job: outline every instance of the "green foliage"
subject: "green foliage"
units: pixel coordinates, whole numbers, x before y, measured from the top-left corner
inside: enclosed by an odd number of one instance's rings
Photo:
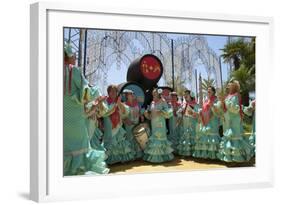
[[[231,75],[234,79],[239,81],[240,85],[240,89],[241,93],[243,93],[251,91],[255,89],[255,75],[256,74],[252,73],[252,69],[248,69],[243,65],[237,70],[232,72]]]
[[[223,53],[222,57],[223,57],[225,62],[233,62],[234,66],[234,72],[233,70],[229,78],[233,78],[238,81],[239,81],[240,85],[240,91],[242,99],[244,105],[248,105],[249,95],[249,91],[254,91],[255,89],[255,38],[252,38],[251,41],[247,41],[242,38],[240,38],[235,41],[229,43],[225,45],[226,46],[222,49]]]
[[[224,62],[233,62],[234,66],[234,70],[238,70],[239,69],[241,65],[243,65],[248,69],[252,69],[252,72],[255,72],[255,38],[252,38],[251,41],[247,41],[242,38],[240,38],[235,41],[229,43],[225,45],[226,46],[222,49],[223,53],[222,56],[224,60]]]
[[[231,42],[225,45],[226,46],[222,49],[221,49],[223,52],[222,57],[223,57],[225,62],[227,62],[232,61],[234,65],[235,70],[239,69],[239,68],[241,64],[242,59],[245,57],[247,48],[246,48],[247,46],[242,38],[239,38],[239,39],[233,42]]]

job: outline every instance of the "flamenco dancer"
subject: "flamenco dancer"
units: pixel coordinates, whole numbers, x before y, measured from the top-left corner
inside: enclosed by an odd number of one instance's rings
[[[87,116],[86,120],[88,132],[90,140],[90,143],[93,149],[99,150],[106,151],[102,142],[102,138],[103,134],[101,130],[99,128],[99,119],[103,117],[106,113],[108,109],[108,108],[104,102],[105,98],[104,96],[100,96],[100,93],[98,89],[91,89],[90,94],[92,97],[96,99],[90,102],[85,103],[85,107],[84,109]]]
[[[182,156],[192,156],[193,151],[195,143],[196,129],[198,122],[198,114],[197,114],[199,107],[200,106],[196,103],[194,94],[189,90],[186,90],[184,95],[185,101],[182,105],[181,109],[178,111],[178,115],[182,118],[181,131],[178,145],[177,146],[177,153]]]
[[[123,120],[128,117],[129,113],[129,107],[121,102],[121,97],[117,95],[118,89],[116,85],[111,85],[107,87],[108,96],[105,102],[108,108],[108,112],[104,116],[104,145],[107,151],[108,159],[105,161],[109,164],[113,164],[119,162],[124,162],[132,160],[136,157],[131,147],[129,142],[126,138],[126,132],[123,127]]]
[[[169,118],[169,132],[168,139],[171,143],[172,141],[172,146],[175,152],[179,140],[180,132],[180,127],[179,122],[180,118],[177,114],[177,113],[181,106],[181,104],[182,103],[178,102],[178,96],[176,92],[170,92],[171,100],[169,104],[169,107],[171,107],[173,111],[173,114],[171,118]]]
[[[243,114],[241,102],[241,98],[239,93],[240,85],[238,81],[232,79],[228,84],[227,88],[228,88],[229,93],[225,99],[221,96],[220,103],[221,107],[224,113],[224,135],[220,144],[219,152],[217,156],[220,160],[228,162],[245,162],[250,160],[253,154],[252,147],[248,142],[248,141],[243,138],[242,133],[243,133],[242,124]]]
[[[149,110],[144,113],[146,118],[151,119],[152,134],[150,135],[146,146],[144,150],[144,154],[143,159],[150,162],[155,163],[159,163],[169,161],[171,161],[174,157],[173,153],[172,155],[173,150],[171,146],[172,144],[167,138],[167,131],[165,119],[171,118],[172,114],[172,109],[168,108],[168,104],[166,102],[162,97],[162,89],[154,89],[152,92],[153,97],[153,101],[151,103]]]
[[[125,127],[127,134],[126,140],[130,143],[134,156],[134,159],[138,159],[142,157],[143,153],[133,134],[133,127],[139,123],[140,113],[140,109],[137,101],[132,90],[126,89],[122,92],[125,94],[126,100],[125,104],[129,107],[129,113],[128,117],[124,120]]]
[[[216,92],[215,88],[209,85],[208,90],[208,99],[203,103],[203,107],[202,108],[199,112],[200,123],[200,127],[198,133],[195,144],[193,156],[198,158],[213,159],[217,159],[217,155],[219,148],[220,141],[219,128],[220,122],[218,109],[217,111],[214,106],[217,101]]]
[[[84,111],[84,107],[85,99],[91,100],[95,100],[98,95],[92,96],[89,95],[90,92],[97,92],[97,87],[89,88],[88,83],[82,75],[80,69],[74,66],[75,62],[75,57],[70,44],[66,43],[64,46],[64,86],[63,109],[63,133],[64,159],[63,157],[64,165],[64,176],[83,174],[105,174],[109,172],[105,162],[106,156],[105,152],[102,150],[95,150],[90,147],[89,138],[86,125]]]

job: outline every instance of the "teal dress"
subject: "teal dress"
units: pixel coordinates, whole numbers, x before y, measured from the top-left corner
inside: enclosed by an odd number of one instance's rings
[[[249,138],[248,139],[249,144],[253,147],[253,153],[254,151],[253,155],[255,155],[255,146],[256,142],[255,140],[256,136],[255,123],[255,111],[251,103],[248,107],[244,107],[243,110],[246,115],[251,116],[253,117],[252,122],[252,132]]]
[[[98,119],[99,118],[103,117],[106,113],[108,109],[108,108],[104,102],[103,102],[99,104],[91,115],[86,118],[87,129],[89,137],[91,147],[96,150],[99,150],[106,151],[102,142],[103,137],[103,133],[102,132],[99,128],[99,124]],[[100,96],[99,93],[100,92],[93,92],[93,90],[92,88],[90,93],[92,98],[96,98]],[[91,102],[87,104],[90,106],[91,106]]]
[[[184,103],[178,113],[178,115],[182,118],[182,122],[180,132],[181,132],[178,145],[177,146],[177,152],[179,155],[186,156],[192,156],[194,149],[196,133],[198,122],[196,113],[197,113],[199,108],[198,104],[194,104],[190,106],[193,106],[191,107],[186,103]],[[186,109],[191,109],[195,112],[194,115],[185,114]]]
[[[123,120],[128,117],[129,113],[129,107],[125,105],[124,104],[125,110],[124,114],[120,110],[116,111],[115,112],[115,107],[116,103],[109,103],[107,100],[106,102],[108,109],[107,113],[104,114],[104,146],[106,150],[106,154],[108,155],[107,161],[106,159],[107,164],[112,164],[116,163],[121,162],[123,163],[134,159],[135,155],[131,146],[128,140],[127,139],[127,135],[125,129],[123,128],[123,124],[122,120]],[[118,120],[114,121],[117,117]]]
[[[174,150],[174,152],[176,152],[176,148],[178,144],[180,133],[180,129],[179,122],[180,118],[177,114],[178,110],[179,110],[181,105],[178,102],[174,104],[170,103],[169,104],[169,109],[170,107],[173,111],[173,114],[169,120],[168,119],[169,125],[169,131],[168,140],[172,143],[172,147]]]
[[[105,162],[106,156],[105,152],[101,150],[96,150],[91,148],[86,123],[86,117],[84,113],[84,99],[90,99],[89,91],[95,92],[96,88],[97,87],[91,88],[88,86],[88,82],[82,76],[80,72],[79,68],[66,66],[64,72],[64,86],[63,109],[63,138],[64,166],[63,164],[64,172],[64,176],[74,175],[81,174],[89,173],[98,174],[105,174],[109,172]]]
[[[138,104],[137,104],[133,106],[127,105],[128,106],[129,106],[129,113],[128,117],[124,120],[125,128],[127,134],[126,138],[128,142],[129,142],[132,149],[132,153],[134,154],[134,159],[137,159],[142,158],[143,154],[143,153],[133,134],[133,129],[139,122],[139,114],[140,110],[139,109]]]
[[[195,142],[193,157],[199,158],[210,159],[217,159],[217,156],[219,148],[221,138],[219,134],[219,128],[220,124],[219,115],[218,113],[214,111],[214,103],[216,103],[216,99],[214,97],[213,101],[208,100],[204,102],[202,109],[199,110],[199,114],[200,120],[199,128]]]
[[[172,160],[174,157],[172,153],[173,151],[172,147],[172,143],[167,139],[167,132],[166,123],[165,119],[167,119],[171,117],[173,113],[172,114],[172,109],[168,107],[167,103],[163,100],[162,99],[157,102],[152,101],[151,105],[149,109],[150,110],[152,133],[149,137],[149,139],[146,146],[144,150],[144,154],[143,159],[150,162],[155,163],[159,163]],[[161,110],[161,114],[156,112]]]
[[[224,120],[223,124],[224,130],[224,135],[220,144],[219,152],[217,156],[220,160],[228,162],[242,162],[249,161],[253,155],[252,146],[248,142],[248,141],[244,139],[243,134],[242,124],[241,107],[239,101],[238,95],[236,94],[226,96],[224,105],[219,102],[220,107],[224,112]]]

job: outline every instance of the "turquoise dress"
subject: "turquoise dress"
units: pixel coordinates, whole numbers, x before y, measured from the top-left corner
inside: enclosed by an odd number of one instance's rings
[[[166,123],[165,119],[167,119],[171,117],[173,113],[171,108],[168,108],[168,104],[163,100],[159,100],[156,104],[153,100],[149,109],[151,113],[151,122],[152,132],[150,136],[144,151],[144,153],[143,160],[155,163],[159,163],[172,160],[174,157],[172,153],[173,151],[172,146],[171,148],[172,144],[167,138],[167,134]],[[156,111],[161,111],[161,114],[156,114]]]
[[[254,151],[253,155],[255,155],[255,142],[256,144],[255,140],[256,136],[255,123],[255,111],[253,107],[252,108],[252,104],[251,103],[248,107],[244,107],[243,110],[246,115],[251,116],[253,117],[252,122],[252,132],[249,138],[248,139],[249,144],[253,147],[253,153]]]
[[[134,153],[134,159],[137,159],[142,158],[143,154],[143,153],[133,134],[133,129],[139,122],[139,114],[140,110],[137,104],[133,106],[130,106],[128,103],[127,106],[129,106],[129,113],[128,117],[124,120],[125,127],[126,133],[127,131],[127,138],[126,136],[127,141],[130,143],[132,150],[133,155]]]
[[[196,133],[198,122],[196,114],[193,115],[185,114],[186,109],[191,109],[197,113],[199,108],[198,104],[192,104],[193,109],[186,103],[184,103],[178,113],[178,114],[182,119],[181,129],[180,130],[181,132],[178,145],[177,146],[177,152],[179,155],[186,156],[192,156],[194,149]]]
[[[219,128],[220,124],[219,115],[218,113],[214,111],[214,107],[213,107],[216,102],[216,98],[214,98],[211,102],[208,98],[208,100],[204,102],[202,109],[199,110],[199,114],[200,120],[199,128],[195,142],[193,157],[199,158],[210,159],[217,159],[217,156],[219,148],[221,138],[219,134]]]
[[[135,158],[135,155],[128,140],[127,139],[127,135],[125,129],[123,128],[123,124],[122,120],[123,120],[128,117],[129,113],[129,107],[125,105],[124,104],[125,110],[124,114],[120,110],[115,113],[115,108],[116,103],[109,103],[107,100],[106,102],[108,109],[107,114],[106,112],[103,119],[104,121],[104,146],[106,150],[106,154],[108,155],[107,161],[106,159],[107,164],[112,164],[120,162],[124,162],[132,160]],[[114,123],[113,125],[112,116],[114,113],[116,114],[119,119],[116,125]]]
[[[108,109],[108,108],[104,102],[101,102],[94,111],[94,114],[93,114],[87,118],[86,119],[87,129],[89,137],[91,147],[96,150],[99,150],[106,151],[102,142],[103,137],[103,133],[102,132],[99,128],[99,124],[98,119],[99,118],[103,117],[106,113]],[[99,93],[100,92],[90,92],[91,96],[92,97],[96,98],[100,96]],[[93,90],[94,89],[90,90],[93,91]]]
[[[90,99],[89,91],[96,92],[97,88],[96,87],[90,88],[87,81],[82,76],[80,72],[79,68],[66,66],[64,72],[64,86],[63,109],[63,140],[64,162],[63,166],[64,170],[64,176],[65,176],[89,173],[97,174],[105,174],[109,172],[105,162],[106,156],[105,152],[101,150],[96,150],[91,148],[86,123],[86,116],[84,113],[84,99]]]
[[[180,118],[177,114],[177,113],[181,106],[178,102],[174,104],[170,103],[169,104],[169,109],[170,107],[173,111],[173,114],[171,118],[169,118],[169,132],[168,139],[171,143],[172,141],[172,147],[176,152],[176,148],[178,144],[180,133],[180,129],[179,122]]]
[[[243,132],[242,126],[241,107],[239,101],[238,95],[236,94],[226,96],[224,106],[219,102],[219,106],[224,112],[224,119],[223,123],[224,129],[224,135],[220,144],[219,152],[217,156],[220,160],[228,162],[242,162],[249,161],[253,155],[252,146],[244,138],[242,134]]]

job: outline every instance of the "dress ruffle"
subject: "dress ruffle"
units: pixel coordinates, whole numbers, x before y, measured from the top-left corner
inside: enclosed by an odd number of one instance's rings
[[[90,143],[92,148],[97,150],[106,151],[106,150],[101,142],[101,137],[102,139],[103,133],[99,130],[101,129],[96,128],[90,141]]]
[[[144,155],[143,158],[146,162],[147,161],[155,163],[159,163],[172,160],[174,157],[175,156],[171,153],[173,152],[172,143],[166,139],[160,140],[162,139],[156,139],[157,137],[153,135],[150,137],[146,147],[144,151]]]
[[[253,147],[249,144],[247,140],[245,140],[242,136],[238,137],[233,135],[232,129],[228,129],[224,134],[223,138],[220,144],[219,152],[217,156],[220,160],[228,162],[244,162],[249,161],[252,157],[254,152],[253,151]]]
[[[220,137],[218,133],[210,133],[210,129],[208,127],[204,127],[199,131],[198,136],[195,140],[195,144],[194,148],[193,157],[199,158],[210,159],[217,159],[217,155],[219,148],[221,138]]]
[[[180,132],[180,128],[178,125],[177,127],[175,126],[176,122],[175,124],[176,119],[177,118],[173,117],[169,119],[169,123],[170,131],[169,135],[167,136],[168,140],[172,143],[172,147],[174,150],[174,152],[176,152],[178,143],[179,143],[179,138],[181,131]]]
[[[107,157],[104,151],[100,151],[91,149],[86,153],[74,156],[68,155],[69,156],[64,156],[64,174],[65,176],[78,175],[82,175],[86,173],[87,172],[91,172],[94,174],[105,174],[109,173],[109,169],[108,169],[106,164],[105,161]]]
[[[143,154],[143,152],[136,140],[132,132],[133,126],[126,126],[126,129],[127,133],[126,138],[130,145],[132,150],[132,152],[134,155],[134,159],[138,159],[142,158]]]
[[[248,142],[252,147],[252,154],[254,157],[256,149],[256,148],[255,133],[253,133],[249,136],[248,141]]]
[[[254,147],[255,147],[255,142],[256,144],[255,139],[255,134],[252,134],[249,138],[249,144]]]
[[[175,152],[177,149],[177,148],[179,141],[178,137],[179,135],[178,136],[177,132],[172,133],[174,134],[169,134],[168,136],[168,140],[171,142],[172,146],[172,147],[174,150]]]
[[[193,152],[193,149],[195,144],[194,137],[195,139],[194,132],[192,130],[187,128],[183,131],[181,136],[180,137],[178,144],[176,148],[177,148],[177,154],[184,156],[191,156]]]
[[[107,151],[106,152],[108,156],[108,158],[105,163],[112,164],[119,162],[124,162],[129,161],[134,159],[134,154],[130,145],[126,138],[126,131],[121,127],[120,127],[116,134],[113,136],[109,143],[106,144],[105,147]]]

